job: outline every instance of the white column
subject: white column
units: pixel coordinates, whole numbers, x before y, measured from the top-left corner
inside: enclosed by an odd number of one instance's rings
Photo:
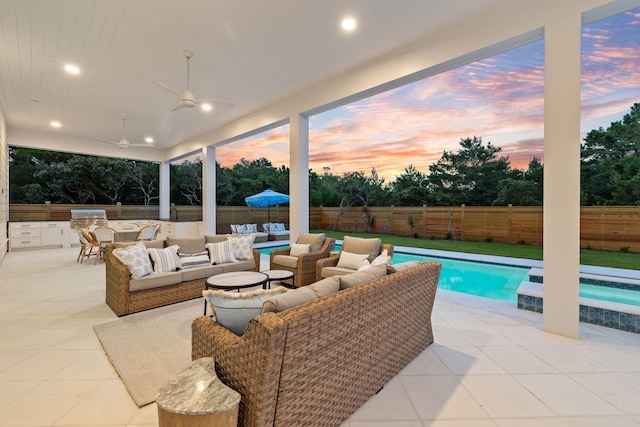
[[[309,231],[309,144],[308,117],[297,114],[290,118],[290,193],[291,199],[289,211],[290,217],[290,236],[292,241],[295,241],[300,233],[305,233]]]
[[[202,229],[205,234],[216,234],[216,179],[215,156],[215,148],[210,146],[205,146],[202,150],[202,198],[202,211],[203,225]]]
[[[170,162],[161,162],[159,165],[159,219],[164,220],[170,220]]]
[[[580,234],[580,55],[581,47],[581,16],[575,7],[565,9],[559,1],[551,21],[545,27],[544,152],[544,250],[543,330],[549,332],[577,339],[579,335],[579,256]]]

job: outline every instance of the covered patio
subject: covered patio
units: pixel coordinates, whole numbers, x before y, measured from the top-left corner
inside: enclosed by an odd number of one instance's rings
[[[146,87],[156,70],[170,70],[166,64],[175,59],[177,66],[169,74],[183,75],[183,65],[177,47],[204,51],[207,41],[190,32],[186,12],[202,31],[219,11],[207,2],[194,2],[193,9],[165,5],[156,16],[139,15],[173,37],[168,47],[155,44],[152,53],[164,58],[155,62],[141,47],[126,39],[127,31],[118,31],[117,48],[106,49],[98,36],[88,37],[85,52],[99,50],[104,56],[98,68],[115,77],[99,81],[99,93],[86,86],[76,91],[56,75],[53,96],[67,92],[80,96],[60,103],[76,107],[67,131],[57,132],[43,122],[42,102],[27,91],[34,78],[26,78],[23,90],[10,90],[20,72],[4,74],[0,111],[0,318],[0,404],[3,422],[12,425],[156,425],[156,405],[136,408],[98,343],[91,326],[116,318],[104,303],[104,267],[73,263],[75,249],[7,253],[8,191],[8,146],[16,146],[160,162],[160,218],[169,219],[169,163],[195,155],[203,159],[203,232],[216,233],[216,148],[287,123],[290,130],[290,229],[292,237],[309,230],[309,121],[316,114],[542,38],[545,42],[544,315],[524,312],[508,304],[439,290],[434,313],[435,342],[343,425],[349,427],[577,425],[640,425],[637,397],[640,393],[640,336],[578,323],[580,154],[580,39],[582,25],[639,6],[639,0],[580,0],[460,1],[444,2],[389,2],[386,6],[357,3],[356,10],[377,18],[369,34],[353,47],[340,36],[327,37],[315,26],[313,36],[305,33],[304,25],[338,19],[349,2],[336,1],[329,13],[314,16],[314,2],[301,6],[279,1],[269,10],[233,11],[255,30],[250,37],[231,25],[214,27],[229,40],[253,39],[252,51],[239,58],[206,55],[211,70],[220,62],[234,65],[221,72],[237,107],[203,120],[173,114],[162,98]],[[95,142],[96,137],[109,133],[109,118],[117,117],[127,108],[129,132],[142,136],[150,129],[164,129],[154,148],[120,148]],[[99,119],[83,115],[91,109],[81,100],[88,92],[110,112]],[[42,14],[21,9],[12,25],[37,28]],[[136,97],[106,104],[108,93],[121,85]],[[268,70],[242,61],[246,58],[258,58],[267,65],[281,64]],[[256,42],[277,29],[280,38],[273,44]],[[7,38],[5,51],[18,56],[19,45]],[[144,28],[131,19],[122,28]],[[170,85],[183,87],[182,76]],[[115,6],[123,8],[132,2],[118,1]],[[322,61],[313,61],[309,52],[315,52]],[[135,129],[136,113],[143,125]],[[22,69],[17,58],[11,69]],[[123,56],[105,55],[117,49]],[[126,76],[137,78],[125,86]]]

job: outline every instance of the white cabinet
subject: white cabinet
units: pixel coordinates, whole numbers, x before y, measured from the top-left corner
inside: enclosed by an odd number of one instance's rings
[[[61,247],[65,246],[65,238],[69,228],[68,223],[64,222],[47,221],[49,222],[11,222],[9,225],[9,236],[10,250],[27,249],[32,249],[48,247]]]
[[[48,222],[41,224],[41,245],[47,247],[62,247],[64,242],[64,225],[59,222]]]

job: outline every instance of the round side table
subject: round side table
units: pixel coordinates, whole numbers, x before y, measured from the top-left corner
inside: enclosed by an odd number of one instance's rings
[[[194,360],[182,369],[159,389],[156,398],[158,414],[159,427],[237,427],[239,404],[241,398],[240,394],[223,384],[216,375],[214,360],[210,357]]]
[[[285,280],[293,279],[295,273],[287,270],[277,270],[267,270],[260,272],[267,275],[267,287],[270,288],[272,281],[281,281]],[[294,287],[293,280],[292,281],[291,287]]]

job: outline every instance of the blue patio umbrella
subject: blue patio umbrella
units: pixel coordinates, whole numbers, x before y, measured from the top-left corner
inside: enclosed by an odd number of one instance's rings
[[[269,207],[273,205],[277,205],[287,203],[290,201],[290,196],[288,195],[273,191],[273,190],[268,189],[261,192],[251,196],[244,198],[247,205],[255,207]],[[268,209],[269,222],[270,220],[270,209]]]

